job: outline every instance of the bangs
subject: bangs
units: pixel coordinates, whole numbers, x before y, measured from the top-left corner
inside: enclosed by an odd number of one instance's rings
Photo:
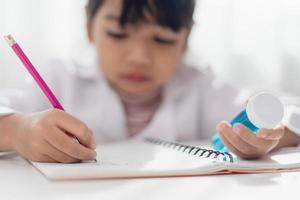
[[[123,4],[120,19],[120,24],[123,28],[126,24],[130,24],[149,23],[154,23],[164,27],[169,28],[176,32],[180,31],[183,28],[191,28],[194,22],[193,17],[194,10],[195,6],[195,0],[123,0]]]
[[[180,31],[183,28],[191,28],[194,22],[193,17],[195,6],[195,0],[121,0],[122,2],[121,15],[119,21],[122,28],[128,23],[132,24],[136,24],[144,22],[149,23],[154,23],[164,27],[170,28],[172,30],[176,32]],[[110,1],[108,0],[88,0],[86,8],[88,18],[91,19],[95,16],[105,1]]]

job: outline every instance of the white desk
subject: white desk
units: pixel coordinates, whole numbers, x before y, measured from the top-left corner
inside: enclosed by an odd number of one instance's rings
[[[47,180],[44,176],[27,162],[15,154],[0,157],[0,200],[12,200],[19,199],[23,200],[44,199],[74,200],[78,199],[83,200],[128,199],[133,200],[160,199],[177,200],[181,199],[198,200],[229,199],[230,196],[233,199],[251,200],[264,198],[273,200],[276,199],[287,199],[287,197],[293,197],[292,199],[300,199],[300,172],[278,174],[226,175],[212,176],[169,178],[136,179],[126,180],[110,180],[72,181],[56,182]]]

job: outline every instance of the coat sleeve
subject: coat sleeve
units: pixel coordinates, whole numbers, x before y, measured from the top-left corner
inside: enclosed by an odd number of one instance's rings
[[[186,66],[181,66],[178,70],[176,82],[174,80],[172,85],[176,98],[174,109],[176,112],[174,116],[176,123],[176,129],[180,135],[179,140],[195,139],[198,140],[209,140],[216,131],[216,125],[223,120],[229,121],[242,110],[244,105],[245,105],[248,94],[237,89],[229,84],[225,84],[215,81],[213,74],[210,68],[208,67],[204,69],[200,70]]]
[[[230,121],[239,113],[245,108],[247,100],[250,96],[250,94],[248,91],[239,89],[232,85],[217,81],[210,70],[204,72],[204,77],[199,80],[198,87],[199,96],[201,96],[199,106],[199,116],[200,126],[199,128],[202,136],[205,136],[206,139],[210,139],[212,135],[216,132],[216,127],[218,123],[224,120],[226,121]]]
[[[283,103],[285,108],[284,117],[282,123],[284,125],[292,131],[300,136],[300,97],[298,97],[294,95],[288,95],[290,96],[284,95],[283,97],[283,94],[281,99]]]

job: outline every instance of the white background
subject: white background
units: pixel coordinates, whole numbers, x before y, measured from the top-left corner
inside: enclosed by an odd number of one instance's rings
[[[199,0],[195,16],[196,20],[196,25],[191,37],[189,55],[194,63],[206,62],[210,64],[219,78],[250,89],[259,90],[265,89],[288,92],[300,96],[300,0]],[[87,0],[0,0],[0,88],[15,87],[21,87],[24,80],[25,71],[15,56],[4,41],[1,36],[10,33],[16,38],[37,67],[42,67],[45,61],[52,58],[69,58],[84,50],[86,45],[84,6]]]

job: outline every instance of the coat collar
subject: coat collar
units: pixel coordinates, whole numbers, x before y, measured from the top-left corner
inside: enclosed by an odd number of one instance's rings
[[[176,101],[185,96],[184,94],[193,82],[196,76],[193,70],[190,69],[186,66],[180,63],[177,67],[175,75],[173,76],[165,86],[163,90],[163,98],[162,103],[153,118],[153,119],[143,131],[135,137],[139,138],[144,137],[151,137],[160,138],[173,141],[177,140],[175,115],[176,109]],[[93,81],[97,82],[104,92],[102,98],[104,105],[102,105],[102,112],[105,113],[105,117],[101,117],[103,121],[100,123],[104,123],[104,131],[109,131],[113,134],[110,134],[113,140],[118,140],[128,138],[125,115],[121,102],[118,96],[108,83],[102,73],[95,58],[94,61],[89,64],[86,63],[74,62],[74,67],[73,72],[81,79],[88,81]]]

